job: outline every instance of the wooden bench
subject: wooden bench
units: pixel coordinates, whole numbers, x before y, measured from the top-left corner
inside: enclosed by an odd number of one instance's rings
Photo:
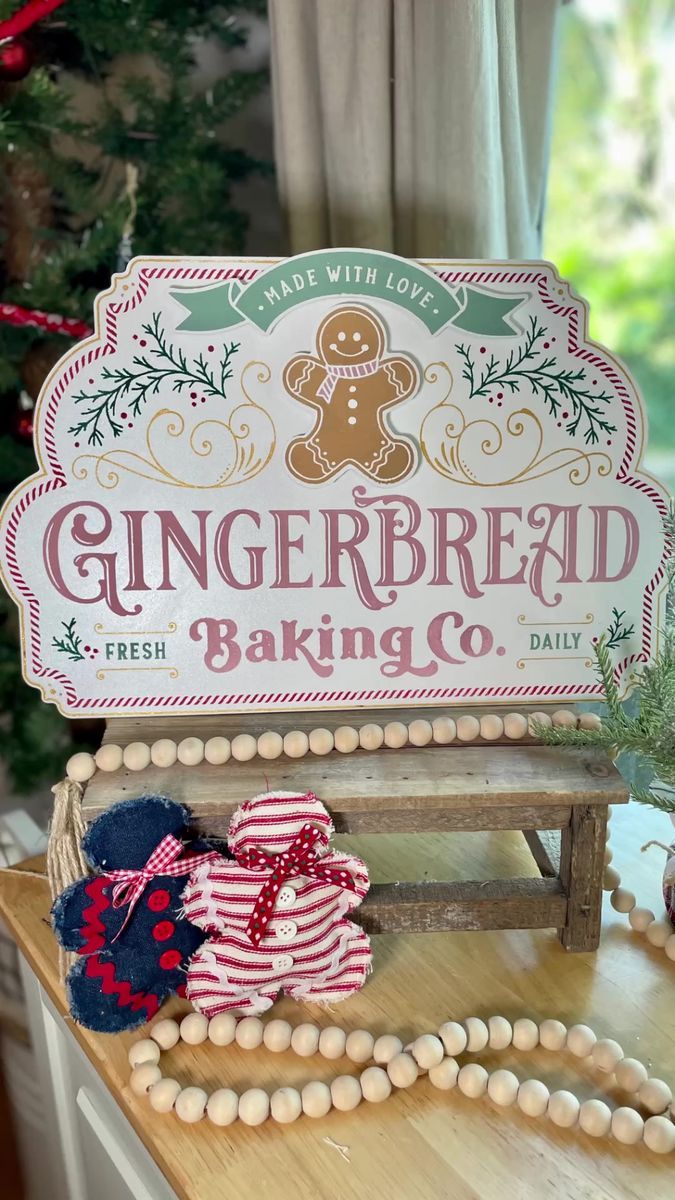
[[[266,790],[313,790],[330,810],[339,834],[374,834],[521,830],[539,870],[539,876],[455,882],[410,881],[375,884],[355,916],[369,933],[556,927],[563,945],[570,950],[594,950],[599,943],[603,866],[608,805],[626,802],[628,790],[610,760],[595,751],[549,748],[527,739],[521,742],[482,742],[340,754],[278,759],[185,767],[178,763],[168,770],[151,766],[142,772],[97,773],[86,787],[83,803],[85,819],[90,820],[116,801],[151,792],[165,793],[191,807],[199,830],[225,836],[230,816],[242,801]],[[280,731],[399,720],[438,716],[438,711],[419,708],[291,714],[224,715],[217,718],[122,718],[109,721],[104,740],[121,745],[167,737],[177,741],[192,734],[205,740],[217,733],[231,738],[242,731],[258,735],[269,727]]]

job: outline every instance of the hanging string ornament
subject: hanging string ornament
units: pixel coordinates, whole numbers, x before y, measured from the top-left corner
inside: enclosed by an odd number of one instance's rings
[[[28,74],[34,62],[33,52],[29,42],[22,36],[37,23],[63,4],[66,0],[29,0],[22,8],[5,20],[0,22],[0,82],[18,82]]]
[[[138,169],[133,163],[126,162],[126,179],[125,196],[128,202],[128,213],[123,228],[117,254],[117,270],[122,273],[126,268],[133,254],[133,236],[137,211],[137,201]]]

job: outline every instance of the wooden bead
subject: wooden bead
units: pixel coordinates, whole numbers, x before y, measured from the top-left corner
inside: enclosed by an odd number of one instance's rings
[[[675,1125],[669,1118],[657,1115],[647,1119],[644,1124],[643,1137],[645,1145],[655,1153],[668,1153],[675,1150]]]
[[[394,1058],[401,1053],[403,1048],[401,1040],[395,1035],[387,1034],[381,1036],[375,1041],[372,1056],[375,1063],[381,1065],[386,1065]]]
[[[224,1127],[233,1123],[238,1117],[239,1098],[236,1092],[228,1088],[220,1088],[213,1092],[207,1101],[206,1114],[211,1123],[219,1127]]]
[[[550,714],[543,712],[534,712],[529,715],[528,720],[528,732],[530,736],[534,737],[538,736],[535,726],[540,726],[544,729],[548,729],[552,727],[552,720]]]
[[[270,1109],[272,1118],[279,1123],[286,1124],[293,1122],[302,1114],[302,1104],[300,1092],[294,1088],[286,1086],[278,1089],[272,1093],[270,1100]]]
[[[488,1071],[478,1063],[469,1063],[462,1067],[458,1074],[457,1085],[462,1094],[470,1098],[478,1098],[486,1092],[488,1081]]]
[[[174,1020],[166,1018],[160,1020],[153,1025],[150,1031],[150,1036],[162,1050],[169,1050],[179,1041],[180,1035],[180,1031],[178,1023]]]
[[[604,871],[602,887],[604,891],[612,892],[619,887],[621,878],[619,872],[613,866],[607,866]]]
[[[121,747],[114,744],[110,743],[99,747],[95,755],[95,763],[97,768],[105,772],[112,772],[121,768],[123,764],[123,751]]]
[[[272,760],[278,758],[284,750],[284,742],[282,737],[278,732],[268,731],[258,737],[257,742],[257,752],[260,757],[266,760]]]
[[[318,728],[311,731],[309,735],[309,748],[312,754],[319,756],[325,755],[331,752],[334,747],[334,736],[331,730],[323,728]]]
[[[179,1082],[171,1078],[161,1078],[157,1083],[153,1084],[148,1093],[150,1104],[154,1111],[161,1113],[165,1113],[169,1112],[174,1108],[175,1102],[181,1090],[181,1086]]]
[[[606,1103],[600,1099],[592,1098],[581,1104],[579,1112],[579,1127],[587,1134],[594,1137],[603,1137],[608,1135],[611,1125],[612,1111]]]
[[[610,865],[613,859],[613,853],[609,845],[607,845],[603,857],[603,864],[605,867]]]
[[[464,1026],[454,1021],[450,1021],[443,1024],[438,1031],[444,1046],[447,1055],[452,1056],[461,1054],[466,1048],[468,1040],[468,1036]]]
[[[406,725],[401,722],[396,721],[385,724],[384,731],[384,742],[387,747],[392,748],[400,748],[407,744],[408,738],[408,730]]]
[[[480,734],[480,724],[478,719],[472,715],[468,714],[459,717],[456,722],[456,735],[458,740],[464,742],[470,742],[476,740]]]
[[[449,1090],[455,1087],[459,1071],[459,1066],[456,1060],[451,1057],[444,1057],[442,1062],[430,1068],[428,1077],[433,1086],[440,1090]]]
[[[618,1142],[627,1145],[634,1145],[642,1140],[644,1128],[644,1120],[633,1108],[624,1106],[616,1109],[611,1115],[611,1133]]]
[[[367,1102],[378,1103],[387,1099],[391,1093],[392,1085],[386,1070],[378,1066],[371,1066],[362,1072],[360,1079],[360,1084],[363,1097]]]
[[[263,1038],[263,1025],[259,1018],[252,1016],[242,1018],[238,1023],[235,1032],[235,1041],[242,1049],[254,1049],[261,1045]]]
[[[554,727],[563,728],[577,728],[577,715],[569,710],[561,709],[553,713],[552,718],[552,723]]]
[[[601,720],[598,714],[589,712],[579,714],[578,719],[578,728],[582,730],[593,731],[598,731],[601,727]]]
[[[619,913],[628,914],[636,907],[636,898],[634,894],[626,889],[619,887],[610,894],[610,903],[613,909]]]
[[[663,948],[668,959],[675,962],[675,932],[668,937]]]
[[[579,1116],[580,1104],[577,1098],[570,1092],[566,1090],[560,1090],[551,1094],[548,1105],[548,1116],[555,1125],[564,1128],[570,1128],[576,1124]]]
[[[238,1114],[243,1123],[249,1126],[257,1126],[263,1123],[268,1117],[270,1104],[268,1094],[260,1088],[251,1088],[243,1093],[239,1099]]]
[[[518,1018],[513,1025],[513,1044],[516,1049],[524,1051],[529,1051],[535,1048],[539,1042],[539,1027],[534,1021],[528,1018]]]
[[[190,1045],[198,1045],[205,1041],[207,1037],[209,1024],[208,1019],[203,1014],[196,1012],[192,1012],[183,1018],[180,1024],[180,1035],[183,1041]]]
[[[431,742],[433,735],[433,731],[431,723],[426,720],[418,719],[412,721],[408,727],[408,737],[410,744],[418,747],[427,745]]]
[[[359,731],[359,743],[362,748],[369,751],[373,751],[378,749],[382,746],[384,739],[384,732],[381,726],[371,723],[361,727]]]
[[[650,924],[656,919],[654,913],[647,908],[639,907],[635,907],[629,914],[628,918],[631,928],[637,932],[644,933]]]
[[[231,744],[231,754],[234,759],[242,762],[249,761],[254,758],[257,752],[257,742],[256,738],[249,734],[239,734],[232,739]]]
[[[630,1093],[637,1093],[639,1089],[648,1079],[648,1073],[646,1068],[639,1060],[632,1058],[625,1058],[618,1063],[615,1069],[615,1076],[617,1084],[624,1090]]]
[[[347,1057],[353,1062],[358,1064],[367,1062],[373,1057],[375,1041],[372,1034],[368,1031],[364,1030],[355,1030],[350,1033],[346,1039],[345,1050]]]
[[[295,730],[289,732],[284,736],[283,743],[284,753],[289,757],[295,759],[303,757],[308,753],[309,747],[309,739],[305,731]]]
[[[481,1051],[487,1046],[489,1038],[489,1032],[486,1023],[478,1017],[467,1017],[463,1023],[467,1033],[467,1050],[473,1053]]]
[[[207,740],[204,749],[204,756],[207,762],[213,765],[222,765],[231,759],[231,746],[228,738],[217,736]]]
[[[132,771],[141,771],[148,767],[151,761],[150,747],[146,743],[140,742],[133,742],[126,746],[123,751],[123,763],[126,768]]]
[[[498,1050],[502,1050],[511,1045],[513,1034],[513,1030],[510,1022],[501,1016],[492,1016],[488,1020],[489,1047],[493,1049]]]
[[[195,766],[202,762],[204,758],[204,744],[201,738],[191,736],[181,740],[178,744],[177,749],[178,761],[185,766]]]
[[[132,1092],[136,1095],[140,1096],[146,1094],[151,1087],[160,1081],[162,1077],[160,1067],[155,1063],[146,1061],[141,1063],[132,1070],[130,1078],[130,1087]]]
[[[567,1033],[567,1028],[562,1022],[552,1019],[547,1019],[540,1023],[539,1030],[539,1040],[542,1047],[550,1051],[559,1051],[563,1049],[566,1043]]]
[[[594,1031],[587,1026],[582,1024],[573,1025],[568,1031],[567,1036],[567,1048],[575,1057],[582,1058],[588,1057],[591,1053],[597,1041]]]
[[[129,1049],[128,1054],[128,1062],[132,1068],[139,1066],[143,1063],[148,1062],[154,1064],[158,1063],[160,1058],[160,1047],[156,1041],[151,1038],[145,1038],[133,1043]]]
[[[150,750],[151,763],[160,768],[168,768],[173,766],[177,759],[177,747],[176,742],[168,738],[159,739],[151,745]]]
[[[86,782],[94,776],[96,769],[96,762],[94,758],[90,753],[84,752],[73,754],[68,760],[66,766],[66,773],[69,779],[75,782],[82,783]]]
[[[623,1050],[617,1041],[612,1039],[607,1038],[603,1039],[599,1039],[595,1044],[591,1052],[591,1056],[594,1066],[598,1069],[604,1072],[614,1072],[617,1065],[624,1056]]]
[[[504,735],[504,722],[497,714],[486,714],[479,719],[480,735],[483,740],[488,741],[495,741]]]
[[[653,946],[660,949],[664,948],[669,937],[672,936],[673,928],[670,922],[662,920],[655,920],[649,924],[645,932],[646,940]]]
[[[351,753],[357,749],[359,742],[359,736],[357,730],[349,726],[340,726],[334,732],[334,739],[335,749],[340,753]]]
[[[655,1078],[648,1078],[640,1087],[637,1094],[640,1104],[653,1114],[661,1114],[667,1110],[673,1099],[672,1091],[665,1081]]]
[[[432,721],[433,741],[440,745],[447,745],[454,741],[456,736],[456,728],[455,721],[449,717],[438,717]]]
[[[439,1037],[429,1034],[425,1034],[417,1038],[412,1045],[411,1052],[419,1067],[423,1070],[427,1070],[441,1063],[444,1057],[444,1045]]]
[[[296,1054],[302,1057],[307,1057],[316,1053],[318,1048],[319,1042],[320,1031],[315,1025],[308,1023],[302,1023],[294,1028],[291,1037],[291,1047]]]
[[[203,1118],[209,1095],[201,1088],[194,1086],[190,1086],[180,1091],[175,1101],[174,1107],[176,1114],[181,1121],[190,1124],[195,1123]]]
[[[517,1096],[517,1105],[524,1114],[533,1117],[541,1116],[547,1111],[550,1095],[549,1090],[543,1082],[537,1079],[529,1079],[520,1084]]]
[[[512,1071],[504,1069],[498,1069],[489,1076],[487,1090],[489,1096],[497,1105],[505,1107],[515,1103],[519,1088],[519,1079]]]
[[[263,1037],[263,1041],[266,1048],[273,1052],[282,1052],[288,1049],[291,1044],[292,1028],[288,1022],[280,1019],[273,1019],[264,1025]]]
[[[344,1056],[346,1044],[346,1035],[344,1030],[338,1027],[328,1027],[320,1031],[318,1046],[319,1053],[324,1057],[330,1060],[334,1060]]]
[[[211,1043],[218,1046],[224,1046],[229,1045],[234,1041],[237,1022],[235,1016],[231,1013],[225,1012],[215,1016],[209,1021],[208,1028],[208,1038]]]
[[[412,1085],[417,1078],[419,1073],[417,1064],[411,1054],[401,1052],[391,1059],[387,1064],[387,1072],[393,1085],[399,1088],[406,1088]]]
[[[359,1080],[353,1076],[338,1076],[331,1082],[330,1089],[333,1106],[340,1111],[350,1111],[357,1107],[361,1100],[362,1096]]]
[[[521,713],[509,713],[503,718],[504,729],[504,733],[506,737],[512,740],[519,740],[525,737],[528,731],[528,721],[526,716]]]
[[[309,1117],[316,1118],[322,1117],[328,1113],[332,1106],[331,1088],[324,1082],[316,1080],[308,1083],[302,1088],[301,1099],[303,1112]]]

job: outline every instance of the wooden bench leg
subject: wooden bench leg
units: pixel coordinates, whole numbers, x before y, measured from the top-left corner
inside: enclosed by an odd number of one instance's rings
[[[574,951],[590,951],[598,948],[600,934],[605,841],[608,811],[607,806],[577,805],[572,807],[571,824],[561,831],[560,879],[567,897],[567,920],[560,932],[560,939],[565,948]]]

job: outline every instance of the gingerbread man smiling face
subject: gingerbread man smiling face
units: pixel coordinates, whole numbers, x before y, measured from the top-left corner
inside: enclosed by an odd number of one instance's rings
[[[414,362],[406,356],[385,357],[385,330],[379,318],[368,309],[355,305],[345,305],[331,312],[320,324],[316,335],[317,357],[299,355],[290,360],[284,369],[284,385],[289,394],[316,411],[316,419],[310,434],[293,441],[288,448],[285,462],[297,478],[310,483],[326,482],[348,466],[354,466],[372,479],[385,483],[396,483],[410,473],[417,461],[413,443],[405,438],[393,435],[387,424],[385,411],[411,396],[418,388],[419,374]]]

